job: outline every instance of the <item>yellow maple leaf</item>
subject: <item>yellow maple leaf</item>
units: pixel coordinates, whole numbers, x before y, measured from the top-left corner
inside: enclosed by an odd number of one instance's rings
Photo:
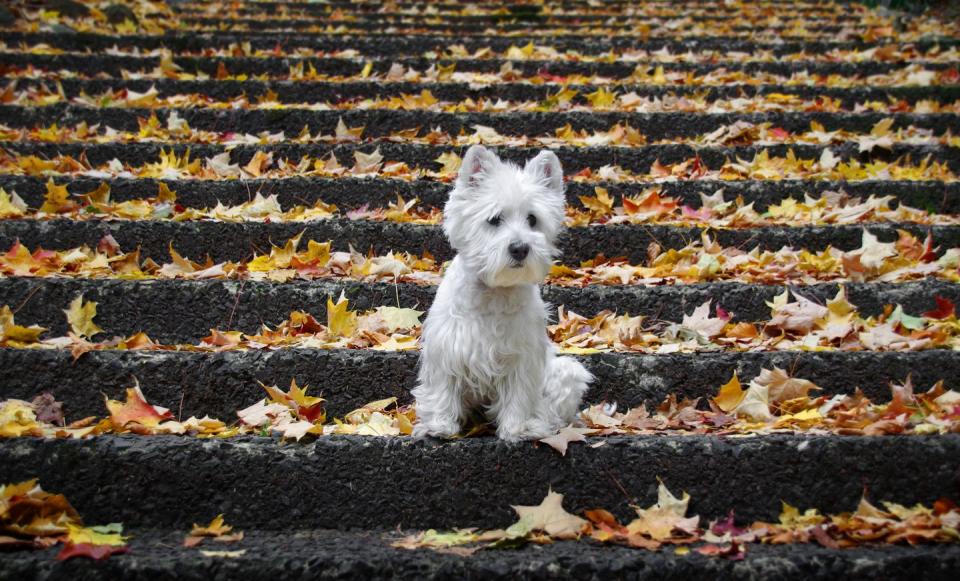
[[[585,95],[585,96],[594,108],[601,109],[612,107],[616,100],[616,95],[603,87],[599,87],[595,92]]]
[[[331,242],[329,241],[322,243],[317,242],[313,240],[308,240],[308,248],[304,258],[310,262],[315,260],[320,265],[325,265],[329,262],[330,258]]]
[[[84,302],[82,293],[71,302],[69,308],[64,310],[73,333],[79,336],[89,338],[99,333],[104,331],[92,321],[96,315],[96,307],[98,303],[92,301]]]
[[[168,185],[164,182],[160,182],[159,186],[159,190],[157,198],[160,202],[173,203],[176,201],[176,193],[170,189]]]
[[[20,437],[26,434],[39,435],[40,425],[37,421],[34,409],[28,402],[16,399],[10,399],[0,403],[0,437]]]
[[[739,403],[743,400],[745,394],[742,387],[735,371],[729,382],[721,387],[717,396],[711,400],[724,412],[729,412],[736,408]]]
[[[39,211],[52,214],[60,212],[62,210],[72,208],[74,204],[69,199],[69,193],[65,185],[58,185],[50,178],[46,185],[45,200]]]
[[[126,538],[122,534],[122,525],[115,523],[103,526],[87,527],[80,525],[71,523],[67,523],[68,533],[68,540],[76,545],[82,543],[96,545],[122,546],[126,545]]]
[[[327,325],[329,330],[334,336],[345,337],[352,335],[357,327],[357,314],[348,308],[349,301],[345,297],[342,292],[336,304],[328,296],[327,305]]]
[[[15,192],[11,195],[6,192],[3,188],[0,188],[0,218],[17,218],[25,215],[27,207],[21,198]]]
[[[190,534],[193,536],[199,536],[218,537],[228,533],[234,528],[230,525],[226,525],[222,514],[218,514],[206,527],[194,523]]]
[[[450,151],[440,155],[435,161],[442,165],[440,172],[443,176],[447,176],[452,177],[456,175],[459,170],[462,161],[461,157],[454,152]]]
[[[614,201],[610,196],[606,188],[599,187],[595,187],[595,196],[579,196],[581,203],[588,209],[601,215],[607,215],[612,213]]]

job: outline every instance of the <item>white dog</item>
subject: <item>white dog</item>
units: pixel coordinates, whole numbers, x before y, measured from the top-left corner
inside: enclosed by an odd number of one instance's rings
[[[480,145],[468,149],[444,212],[444,230],[457,255],[450,263],[424,323],[417,388],[412,392],[416,399],[417,422],[413,436],[451,437],[457,434],[470,413],[482,409],[497,425],[497,437],[511,441],[546,437],[572,421],[592,376],[576,359],[558,357],[546,333],[547,309],[540,296],[538,285],[548,273],[554,256],[558,254],[555,242],[563,224],[565,203],[561,164],[553,152],[543,151],[521,168],[502,160]]]

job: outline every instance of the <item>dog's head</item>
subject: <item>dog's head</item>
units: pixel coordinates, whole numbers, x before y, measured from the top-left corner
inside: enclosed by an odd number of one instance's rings
[[[453,248],[486,285],[500,287],[541,282],[547,274],[553,259],[558,253],[555,243],[563,224],[565,203],[561,165],[553,151],[543,151],[521,168],[511,163],[501,161],[495,154],[479,145],[474,145],[466,153],[453,189],[444,209],[444,230]]]

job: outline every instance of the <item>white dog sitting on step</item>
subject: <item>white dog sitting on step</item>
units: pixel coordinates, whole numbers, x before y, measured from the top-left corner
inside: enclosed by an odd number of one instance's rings
[[[413,436],[451,437],[457,434],[470,414],[481,410],[496,423],[498,438],[511,441],[546,437],[572,421],[592,376],[575,358],[558,357],[546,333],[547,309],[540,296],[538,285],[548,273],[554,256],[558,254],[555,242],[563,224],[565,203],[561,164],[553,152],[543,151],[521,168],[502,160],[480,145],[469,148],[444,211],[444,230],[457,255],[450,263],[424,323],[417,388],[412,392],[416,399],[417,422]]]

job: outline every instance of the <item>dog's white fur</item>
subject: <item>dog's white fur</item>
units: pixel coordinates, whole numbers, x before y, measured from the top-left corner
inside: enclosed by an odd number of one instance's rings
[[[480,145],[469,148],[444,211],[444,230],[457,255],[450,263],[424,323],[416,398],[417,421],[413,436],[451,437],[458,433],[471,412],[481,410],[496,423],[498,438],[511,441],[546,437],[572,421],[592,376],[577,360],[558,356],[546,333],[547,309],[540,296],[538,284],[544,279],[557,252],[555,242],[563,224],[565,204],[561,165],[555,154],[544,150],[522,168],[503,161]],[[511,254],[510,245],[529,245],[529,255],[519,261]]]

